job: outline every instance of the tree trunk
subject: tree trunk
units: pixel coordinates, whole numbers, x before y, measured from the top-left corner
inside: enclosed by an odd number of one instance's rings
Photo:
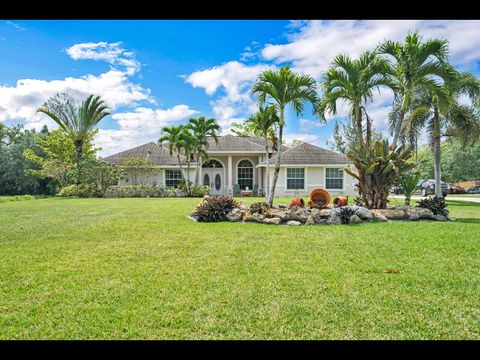
[[[77,168],[79,168],[83,159],[83,141],[79,140],[78,140],[73,144],[75,145],[76,155],[76,160]]]
[[[281,160],[280,159],[281,155],[282,143],[283,134],[284,118],[284,111],[283,106],[280,111],[279,132],[277,151],[275,166],[274,175],[271,187],[270,198],[269,196],[268,203],[271,208],[273,206],[273,202],[275,190],[275,188],[279,173]]]
[[[371,127],[371,123],[368,117],[366,115],[366,140],[365,138],[366,146],[369,147],[370,147],[371,138],[372,134]]]
[[[195,179],[194,184],[197,185],[198,185],[199,175],[199,153],[197,153],[196,160],[196,166]]]
[[[269,159],[268,142],[268,138],[265,138],[266,144],[265,148],[266,150],[266,187],[265,191],[266,197],[267,202],[269,202],[269,197],[268,199],[269,193],[269,171]]]
[[[182,175],[183,177],[183,179],[187,178],[185,177],[185,173],[182,166],[180,158],[180,154],[178,152],[177,154],[177,158],[179,163],[179,167]]]
[[[433,118],[434,124],[433,132],[434,144],[434,163],[435,185],[435,195],[441,198],[443,197],[441,185],[441,144],[440,124],[438,110],[439,109],[435,108],[434,113],[434,120]]]
[[[406,196],[405,199],[405,205],[410,206],[410,200],[411,202],[410,196]]]
[[[394,145],[398,145],[397,144],[400,134],[402,127],[405,114],[405,110],[402,108],[399,113],[399,117],[395,126],[395,128],[393,140],[392,144]]]
[[[362,119],[360,106],[357,106],[356,104],[355,108],[354,113],[355,111],[355,124],[357,140],[357,144],[360,146],[362,146],[363,142],[363,136]]]
[[[187,191],[187,195],[190,195],[190,182],[189,178],[190,162],[190,154],[188,154],[187,163],[187,179],[186,183]]]

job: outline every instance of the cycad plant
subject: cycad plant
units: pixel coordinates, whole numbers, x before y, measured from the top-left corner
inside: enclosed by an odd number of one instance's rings
[[[285,124],[285,109],[290,104],[298,116],[303,112],[305,103],[309,103],[312,105],[314,114],[317,115],[320,107],[320,99],[317,93],[318,86],[315,80],[311,76],[303,74],[297,74],[292,71],[289,66],[285,66],[276,71],[272,70],[268,70],[260,74],[257,79],[251,90],[251,95],[256,95],[258,104],[261,107],[267,104],[273,106],[279,117],[278,124],[278,144],[273,181],[268,199],[269,206],[273,206],[273,200],[281,162],[281,154],[283,135],[283,128]]]
[[[388,145],[388,141],[384,140],[375,142],[371,147],[355,147],[346,155],[353,163],[355,170],[347,167],[345,171],[358,180],[357,186],[359,195],[359,203],[368,208],[377,208],[381,209],[386,208],[388,195],[392,186],[399,181],[401,174],[413,168],[416,164],[408,161],[412,155],[412,150],[403,146]]]
[[[414,193],[421,185],[419,182],[420,180],[421,175],[419,173],[413,172],[406,172],[400,176],[400,184],[403,190],[403,192],[405,196],[405,205],[411,206],[410,205],[411,198]]]

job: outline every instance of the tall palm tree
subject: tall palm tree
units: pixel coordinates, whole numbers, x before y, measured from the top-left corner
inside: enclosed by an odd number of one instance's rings
[[[185,174],[183,169],[181,160],[180,155],[181,155],[183,142],[181,137],[184,130],[184,125],[173,125],[162,128],[162,133],[163,135],[159,138],[158,143],[160,145],[166,142],[171,156],[175,151],[177,158],[182,175],[183,178],[185,178]]]
[[[328,70],[323,77],[321,84],[323,95],[320,110],[320,114],[324,120],[326,113],[337,114],[337,100],[345,100],[350,106],[350,111],[353,127],[356,133],[356,142],[359,146],[364,143],[363,137],[362,112],[366,109],[361,105],[372,100],[373,94],[373,90],[379,90],[381,85],[390,86],[390,82],[382,73],[383,68],[385,67],[384,60],[380,59],[375,53],[366,51],[357,59],[352,59],[348,56],[344,55],[338,55],[332,62],[333,67]],[[371,135],[370,120],[367,115],[367,130],[365,142],[369,146]]]
[[[100,121],[111,113],[105,111],[109,108],[99,96],[90,95],[78,106],[72,96],[67,93],[61,93],[51,98],[41,107],[36,110],[45,114],[57,123],[68,135],[72,140],[75,146],[77,167],[80,166],[83,158],[84,144]]]
[[[214,118],[207,119],[203,116],[198,118],[193,118],[189,119],[188,127],[192,130],[196,138],[197,136],[196,144],[198,145],[196,151],[195,150],[196,162],[195,185],[197,185],[199,180],[199,159],[202,154],[208,159],[207,149],[208,151],[208,145],[207,136],[213,137],[214,141],[218,144],[218,136],[220,129],[220,127]]]
[[[407,135],[414,133],[426,125],[431,147],[433,148],[434,156],[435,192],[436,197],[443,197],[441,186],[441,137],[457,137],[465,148],[469,143],[474,143],[480,138],[480,118],[476,108],[480,98],[480,82],[473,74],[456,72],[451,66],[449,78],[440,89],[433,92],[427,87],[419,88],[412,101],[415,107],[407,119]],[[471,104],[466,105],[459,102],[460,95],[468,95]]]
[[[315,80],[311,76],[303,74],[297,74],[292,71],[289,66],[284,66],[277,71],[271,70],[265,71],[258,76],[256,81],[251,90],[251,95],[256,95],[259,106],[262,106],[268,103],[273,106],[279,115],[278,126],[279,135],[274,174],[270,195],[268,201],[269,205],[272,206],[278,174],[280,169],[283,129],[285,122],[285,108],[290,104],[298,116],[303,112],[305,103],[308,102],[312,104],[314,114],[318,114],[320,103],[320,99],[317,93],[318,86]]]
[[[272,134],[274,138],[274,126],[280,121],[276,112],[275,107],[271,106],[268,107],[260,107],[258,112],[247,119],[246,123],[252,125],[253,131],[256,135],[263,137],[265,143],[266,169],[266,187],[265,192],[267,195],[267,202],[268,200],[270,185],[269,154],[270,152],[269,147],[269,143],[272,139]]]
[[[441,92],[442,81],[448,76],[445,72],[445,65],[448,55],[448,41],[443,39],[431,39],[424,42],[416,31],[415,33],[407,35],[404,43],[390,41],[386,41],[378,46],[377,52],[384,55],[387,61],[383,71],[389,79],[391,83],[391,87],[395,94],[395,99],[398,109],[398,116],[394,117],[394,123],[392,124],[393,140],[393,144],[396,145],[401,135],[405,130],[405,126],[404,121],[406,113],[410,110],[415,92],[420,87],[427,87],[429,92]]]

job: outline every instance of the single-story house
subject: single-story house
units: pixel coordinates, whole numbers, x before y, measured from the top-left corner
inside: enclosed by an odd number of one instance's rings
[[[247,188],[261,195],[266,187],[266,162],[264,142],[262,138],[253,136],[240,137],[232,135],[218,136],[218,144],[212,138],[208,138],[208,159],[200,159],[199,176],[199,184],[210,185],[212,194],[241,195],[241,191]],[[276,188],[276,196],[307,196],[313,189],[323,188],[333,194],[355,195],[354,185],[355,179],[342,170],[350,162],[344,155],[310,144],[304,142],[292,147],[282,146],[281,165]],[[165,186],[177,186],[182,179],[182,175],[176,154],[170,155],[169,150],[166,146],[151,142],[101,159],[121,166],[128,157],[140,157],[152,160],[158,168],[156,172],[148,175],[147,182]],[[196,161],[191,162],[190,173],[186,174],[186,158],[181,154],[180,158],[185,176],[193,181],[195,177]],[[270,145],[269,154],[270,179],[273,179],[273,173],[276,157]],[[127,179],[122,181],[120,185],[133,183]]]

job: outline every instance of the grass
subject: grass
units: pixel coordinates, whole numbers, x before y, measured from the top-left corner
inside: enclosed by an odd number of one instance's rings
[[[45,198],[32,201],[8,201],[0,205],[0,339],[381,339],[480,339],[480,204],[449,200],[451,214],[458,220],[450,223],[423,222],[299,227],[274,226],[251,223],[195,223],[186,218],[199,199],[71,199]]]

